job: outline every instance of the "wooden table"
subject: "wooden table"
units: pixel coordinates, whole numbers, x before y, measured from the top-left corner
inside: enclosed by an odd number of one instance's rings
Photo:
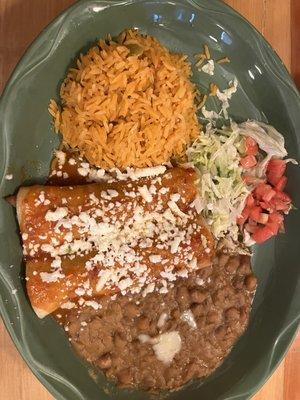
[[[73,0],[0,0],[0,93],[8,78],[9,74],[28,45],[46,25],[50,21],[60,12],[75,1]],[[300,20],[300,0],[226,0],[226,2],[245,16],[258,28],[274,47],[285,63],[287,68],[291,70],[296,80],[300,83],[300,37],[298,28]],[[11,341],[2,323],[0,321],[0,398],[4,400],[49,400],[53,398],[33,375],[20,356]],[[273,375],[256,396],[251,400],[300,400],[300,334],[295,341],[284,360]]]

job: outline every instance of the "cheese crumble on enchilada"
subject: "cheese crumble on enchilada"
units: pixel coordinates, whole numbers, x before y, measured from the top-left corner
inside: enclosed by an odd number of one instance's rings
[[[146,294],[158,289],[162,294],[178,277],[186,277],[190,271],[209,265],[213,256],[213,238],[196,209],[197,190],[195,183],[197,176],[195,170],[176,167],[166,170],[163,174],[135,179],[118,180],[75,186],[33,186],[20,189],[17,196],[17,213],[23,241],[23,248],[26,264],[27,290],[32,305],[38,316],[42,318],[60,307],[72,307],[72,300],[77,299],[96,308],[95,296],[120,292],[124,294],[142,292]]]

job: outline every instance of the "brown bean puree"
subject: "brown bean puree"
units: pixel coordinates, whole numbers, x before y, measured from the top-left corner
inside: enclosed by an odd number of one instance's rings
[[[222,362],[246,328],[257,281],[251,271],[250,257],[242,255],[231,256],[222,253],[215,257],[213,266],[202,269],[185,279],[178,279],[167,293],[151,293],[144,297],[140,294],[129,297],[120,295],[102,297],[96,301],[102,306],[96,310],[90,307],[80,307],[69,310],[58,310],[56,317],[65,328],[74,346],[80,355],[104,372],[107,377],[122,387],[137,387],[148,390],[176,389],[192,379],[204,377],[212,373]]]

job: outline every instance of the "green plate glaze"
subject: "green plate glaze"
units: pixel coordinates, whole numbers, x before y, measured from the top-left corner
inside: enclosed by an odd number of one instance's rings
[[[43,180],[47,174],[52,152],[60,140],[53,133],[47,107],[49,99],[58,96],[58,88],[69,66],[80,52],[108,33],[114,35],[129,27],[136,27],[156,37],[171,49],[192,55],[200,51],[204,43],[208,44],[216,60],[226,55],[232,60],[230,64],[217,67],[214,79],[222,89],[235,76],[239,82],[238,92],[233,98],[230,109],[231,116],[239,120],[250,118],[268,121],[284,134],[290,156],[300,160],[300,102],[299,95],[287,71],[278,57],[259,33],[237,13],[218,0],[153,0],[125,1],[83,0],[66,11],[48,26],[28,50],[16,68],[1,98],[0,111],[0,287],[1,294],[0,306],[4,322],[19,351],[33,372],[57,399],[79,400],[130,399],[150,399],[150,395],[139,392],[119,391],[111,387],[100,374],[91,378],[90,367],[77,357],[63,332],[51,317],[40,321],[32,311],[24,289],[22,254],[15,213],[2,197],[14,192],[20,186]],[[194,383],[180,391],[169,395],[169,399],[246,399],[252,396],[269,376],[282,358],[296,331],[300,316],[300,211],[296,210],[286,220],[286,233],[255,249],[253,264],[259,283],[248,330],[221,367],[205,381]],[[291,165],[288,170],[290,192],[296,206],[300,208],[300,169]],[[209,86],[208,76],[195,71],[194,80],[202,89]],[[3,179],[6,173],[13,173],[14,178],[11,182]]]

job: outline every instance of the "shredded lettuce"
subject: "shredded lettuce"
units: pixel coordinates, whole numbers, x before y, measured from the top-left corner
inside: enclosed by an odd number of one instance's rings
[[[232,240],[237,241],[239,230],[236,219],[242,214],[247,196],[258,183],[264,181],[266,177],[266,169],[271,157],[282,159],[288,155],[285,146],[284,137],[273,127],[264,123],[250,120],[240,124],[230,121],[230,126],[220,129],[216,127],[215,119],[211,119],[205,130],[187,151],[188,161],[199,170],[201,178],[199,182],[199,197],[195,205],[199,213],[199,209],[211,228],[213,233],[217,239],[224,238],[229,233]],[[261,151],[256,157],[258,165],[246,171],[247,175],[253,177],[251,186],[245,183],[241,175],[245,172],[239,163],[245,152],[245,137],[251,137],[256,141]],[[286,159],[286,162],[298,163],[292,159]]]
[[[257,143],[260,149],[264,151],[268,156],[272,157],[283,158],[287,156],[287,152],[285,146],[284,137],[273,127],[264,123],[250,120],[238,125],[237,126],[237,130],[241,135],[248,136],[254,139]]]
[[[244,143],[244,138],[238,132],[234,132],[231,128],[218,129],[209,124],[206,128],[206,132],[201,135],[187,151],[188,160],[199,170],[201,177],[199,185],[199,195],[203,209],[202,212],[211,227],[213,234],[218,238],[224,237],[229,231],[235,240],[237,240],[238,230],[236,219],[242,212],[246,198],[250,192],[249,189],[242,179],[242,169],[240,165],[240,151],[243,151]]]
[[[287,156],[287,152],[285,148],[285,143],[283,135],[277,131],[274,127],[258,121],[249,120],[238,125],[232,121],[232,127],[233,131],[238,133],[243,136],[253,138],[257,143],[259,147],[262,151],[257,158],[258,160],[257,166],[250,171],[249,174],[258,179],[265,179],[267,165],[272,158],[276,158],[283,159]],[[292,159],[285,159],[286,163],[291,162],[295,164],[298,164],[296,160]]]

